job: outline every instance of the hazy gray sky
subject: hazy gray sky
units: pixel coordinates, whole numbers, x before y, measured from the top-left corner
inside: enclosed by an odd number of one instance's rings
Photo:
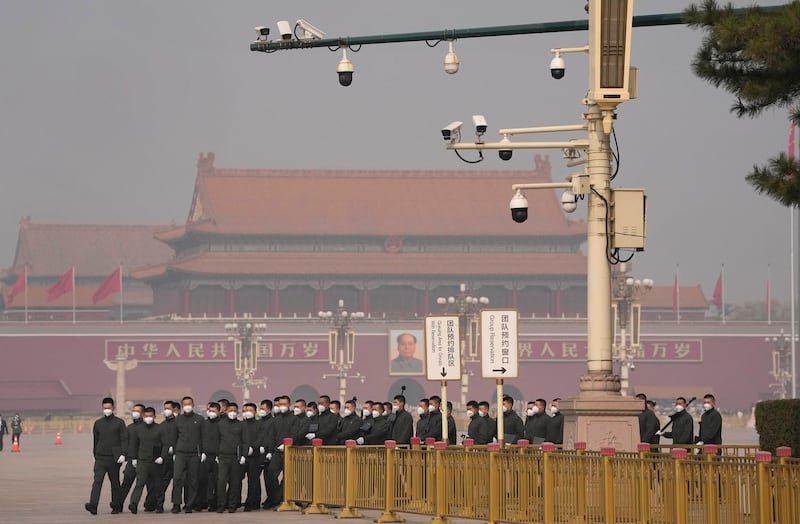
[[[464,40],[455,43],[462,69],[453,77],[442,72],[446,45],[430,48],[421,43],[369,46],[349,56],[356,67],[352,87],[339,87],[334,69],[341,55],[322,49],[261,54],[248,51],[257,24],[275,28],[276,20],[305,18],[334,37],[551,21],[584,18],[584,0],[426,1],[272,1],[223,3],[207,1],[135,2],[26,0],[7,4],[0,19],[0,156],[3,162],[0,219],[0,267],[12,263],[20,217],[30,215],[35,222],[102,223],[180,223],[187,219],[198,152],[215,151],[218,166],[280,168],[524,169],[533,166],[533,152],[517,151],[509,163],[490,153],[484,163],[470,167],[445,150],[438,130],[452,120],[468,120],[473,113],[485,114],[490,127],[486,137],[497,138],[497,128],[578,123],[587,81],[585,56],[568,55],[566,78],[557,82],[549,76],[550,47],[585,45],[585,32]],[[772,269],[772,297],[788,299],[789,247],[789,210],[753,192],[743,179],[750,167],[786,149],[789,124],[783,112],[769,113],[756,120],[740,120],[730,114],[731,96],[695,78],[689,66],[702,34],[679,26],[634,30],[632,64],[639,66],[639,99],[622,105],[616,126],[623,164],[615,185],[648,189],[648,250],[634,259],[637,274],[671,286],[676,263],[680,263],[681,285],[701,284],[709,298],[722,262],[726,263],[726,301],[763,300],[768,263]],[[679,11],[691,2],[637,0],[635,14]],[[555,179],[569,173],[556,151],[550,155]]]

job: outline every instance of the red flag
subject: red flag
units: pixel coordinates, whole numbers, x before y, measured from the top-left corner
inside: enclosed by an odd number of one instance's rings
[[[713,301],[716,306],[720,309],[722,309],[722,304],[723,282],[723,276],[722,272],[720,272],[714,288],[713,295]]]
[[[59,278],[60,279],[47,289],[47,303],[52,302],[64,294],[74,290],[74,267],[72,267]]]
[[[679,303],[678,305],[679,297],[679,292],[678,288],[679,284],[678,277],[678,272],[676,269],[674,276],[674,280],[672,294],[672,307],[673,313],[677,315],[678,311]]]
[[[25,292],[27,287],[27,268],[25,267],[20,274],[16,282],[12,288],[10,293],[8,297],[8,305],[10,306],[16,296]]]
[[[96,304],[105,298],[121,291],[121,272],[119,267],[101,283],[93,295],[93,303]]]

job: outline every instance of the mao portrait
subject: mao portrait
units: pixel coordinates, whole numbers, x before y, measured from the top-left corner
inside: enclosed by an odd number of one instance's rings
[[[422,375],[424,372],[424,365],[423,360],[418,357],[422,356],[422,350],[418,349],[417,344],[421,337],[421,331],[415,330],[391,330],[389,336],[390,343],[389,352],[389,371],[390,375]]]

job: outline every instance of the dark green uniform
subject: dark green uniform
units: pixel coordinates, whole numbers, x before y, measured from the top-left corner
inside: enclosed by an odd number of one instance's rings
[[[133,427],[133,430],[129,432],[129,442],[128,447],[131,461],[136,460],[136,481],[128,508],[135,513],[138,509],[138,505],[145,485],[148,491],[148,500],[160,487],[161,473],[162,467],[154,463],[155,459],[160,457],[162,452],[161,429],[159,425],[153,424],[141,423]],[[149,511],[155,508],[154,504],[149,507],[146,502],[145,507]]]
[[[102,484],[105,476],[108,476],[111,486],[111,510],[121,511],[122,505],[119,475],[120,465],[117,460],[122,454],[126,428],[123,420],[113,415],[107,417],[105,416],[96,420],[93,426],[93,444],[94,466],[93,470],[94,476],[88,506],[97,511]]]
[[[217,512],[221,512],[226,508],[231,512],[235,511],[241,503],[242,470],[240,460],[246,452],[244,430],[244,424],[236,419],[232,420],[226,417],[218,423],[219,435],[219,452],[218,457],[219,461],[217,487]]]

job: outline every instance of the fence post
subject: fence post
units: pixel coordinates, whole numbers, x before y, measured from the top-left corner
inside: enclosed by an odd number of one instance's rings
[[[577,516],[580,522],[587,522],[587,506],[586,489],[588,481],[586,474],[585,464],[583,460],[579,458],[576,462],[577,498]],[[583,457],[588,446],[586,442],[575,442],[573,447],[578,457]]]
[[[519,439],[516,444],[518,448],[518,450],[520,454],[526,454],[529,450],[530,445],[530,441],[526,439]]]
[[[776,492],[775,496],[776,502],[781,508],[781,514],[785,518],[790,518],[793,516],[797,520],[799,501],[794,498],[792,492],[793,488],[791,472],[786,469],[782,468],[776,472]],[[788,460],[792,455],[792,447],[781,446],[776,448],[776,456],[780,465],[784,465],[788,464]]]
[[[378,523],[384,523],[405,522],[405,519],[399,516],[394,510],[395,492],[396,488],[395,467],[395,457],[396,441],[388,439],[385,443],[386,452],[385,487],[385,503],[384,512],[374,521]]]
[[[702,501],[705,505],[708,522],[713,523],[719,522],[719,498],[720,494],[719,487],[720,473],[713,465],[716,457],[720,450],[719,446],[712,444],[703,445],[703,452],[706,463],[705,492]]]
[[[651,478],[649,472],[650,466],[646,459],[651,450],[650,444],[646,442],[642,442],[637,445],[637,449],[639,453],[639,477],[637,499],[638,510],[640,522],[650,522],[650,492]]]
[[[611,459],[615,456],[616,450],[612,447],[604,447],[600,449],[603,460],[604,492],[604,511],[606,522],[611,523],[615,522],[615,513],[614,492],[613,487],[614,483]]]
[[[556,451],[556,445],[552,443],[542,443],[540,447],[542,454],[542,480],[543,484],[542,488],[543,498],[543,521],[547,523],[555,522],[555,481],[553,473],[553,468],[551,462],[551,454]]]
[[[500,443],[491,443],[486,446],[489,453],[490,465],[489,500],[489,514],[487,524],[495,524],[500,517],[499,506],[504,502],[504,495],[500,487],[499,483],[501,472],[497,461],[497,457],[500,447]]]
[[[770,474],[769,467],[772,460],[772,456],[770,452],[764,451],[758,451],[755,455],[758,471],[758,500],[759,522],[763,524],[768,524],[773,522],[772,516],[773,502],[770,480]]]
[[[288,511],[299,511],[300,507],[291,499],[297,498],[294,492],[294,475],[292,466],[293,442],[292,438],[287,437],[283,439],[284,453],[283,481],[284,489],[284,495],[283,500],[276,510],[277,512]]]
[[[684,462],[688,455],[687,449],[683,448],[673,448],[671,451],[671,456],[674,460],[675,476],[675,524],[688,524],[687,516],[688,510],[687,501],[688,495],[686,478],[684,466]]]
[[[356,470],[355,457],[354,452],[357,445],[356,441],[351,439],[345,442],[346,452],[346,476],[345,505],[335,518],[363,518],[364,515],[355,508],[356,483],[358,482],[358,473]]]
[[[778,462],[784,466],[787,462],[787,458],[790,458],[792,455],[792,448],[786,446],[776,447],[776,457],[778,458]]]
[[[329,514],[329,509],[319,502],[322,493],[325,476],[320,460],[320,454],[319,449],[322,444],[322,439],[316,438],[312,440],[313,452],[312,481],[312,500],[308,507],[301,512],[304,514]]]
[[[436,467],[435,484],[436,493],[435,510],[435,516],[431,519],[430,524],[451,524],[451,521],[444,516],[446,512],[446,501],[445,494],[446,476],[444,472],[444,459],[441,453],[446,449],[447,445],[444,441],[439,442],[434,442],[433,445],[435,456]],[[430,447],[429,440],[434,440],[429,437],[426,441]]]

